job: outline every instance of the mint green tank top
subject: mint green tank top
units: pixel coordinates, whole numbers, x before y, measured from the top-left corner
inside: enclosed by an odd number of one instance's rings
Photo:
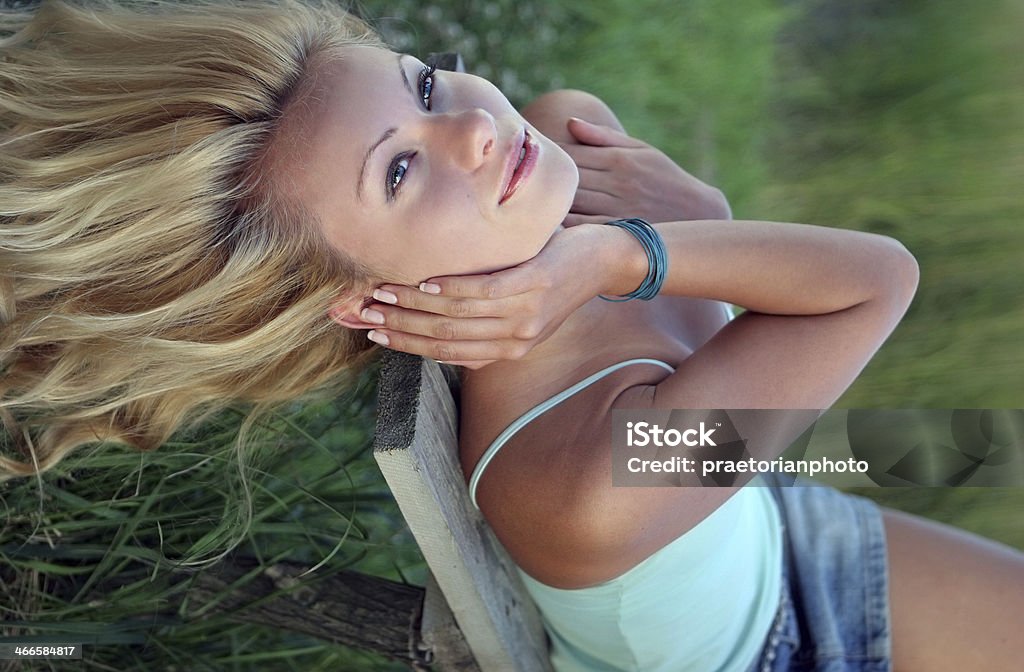
[[[782,526],[776,503],[767,488],[748,485],[740,489],[700,523],[623,574],[595,586],[578,589],[557,589],[534,579],[517,567],[518,572],[539,610],[552,643],[551,661],[556,672],[746,672],[754,663],[769,632],[782,593]],[[485,468],[500,448],[523,426],[555,405],[621,367],[639,363],[655,364],[673,372],[670,365],[654,359],[632,359],[607,367],[530,410],[510,425],[488,448],[475,467],[469,483],[470,497],[476,506],[476,489]]]

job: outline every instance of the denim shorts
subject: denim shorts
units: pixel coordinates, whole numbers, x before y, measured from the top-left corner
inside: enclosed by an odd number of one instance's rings
[[[891,642],[886,545],[880,507],[870,500],[822,486],[790,486],[782,477],[765,475],[779,506],[784,529],[785,548],[783,586],[779,609],[763,648],[751,672],[891,672]]]

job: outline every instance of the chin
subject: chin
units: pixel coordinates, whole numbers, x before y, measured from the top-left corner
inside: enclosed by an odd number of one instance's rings
[[[547,200],[550,201],[550,206],[555,213],[552,217],[557,217],[557,224],[561,223],[570,210],[579,184],[579,170],[572,158],[558,145],[551,142],[551,146],[556,150],[552,157],[552,168],[550,177],[545,180],[545,184],[548,194]]]
[[[569,192],[570,205],[579,183],[579,170],[575,162],[561,146],[553,142],[549,142],[550,147],[554,150],[554,154],[552,158],[557,160],[559,177],[563,177],[563,180],[559,180],[560,185],[564,179],[565,186]]]

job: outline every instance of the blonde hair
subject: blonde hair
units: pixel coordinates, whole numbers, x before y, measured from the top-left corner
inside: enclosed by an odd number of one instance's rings
[[[279,403],[339,381],[367,362],[372,351],[362,334],[334,325],[326,313],[338,295],[362,289],[371,273],[329,247],[313,214],[286,198],[264,166],[288,103],[302,93],[314,60],[339,57],[339,48],[354,44],[383,45],[366,24],[326,0],[194,0],[187,3],[158,0],[47,1],[35,12],[0,10],[0,414],[14,454],[0,455],[0,479],[45,471],[82,443],[115,440],[145,451],[157,448],[186,420],[194,422],[233,399],[254,403],[248,423]]]

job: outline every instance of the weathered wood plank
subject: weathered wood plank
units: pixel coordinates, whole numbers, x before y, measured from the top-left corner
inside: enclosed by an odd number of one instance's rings
[[[420,645],[427,654],[427,659],[435,669],[447,672],[481,672],[462,632],[459,628],[445,598],[431,573],[427,582],[420,629],[421,640]]]
[[[457,416],[454,400],[437,362],[388,350],[381,371],[377,430],[374,455],[482,672],[518,670],[525,672],[550,672],[546,637],[537,610],[526,592],[511,559],[469,499],[457,454]]]

